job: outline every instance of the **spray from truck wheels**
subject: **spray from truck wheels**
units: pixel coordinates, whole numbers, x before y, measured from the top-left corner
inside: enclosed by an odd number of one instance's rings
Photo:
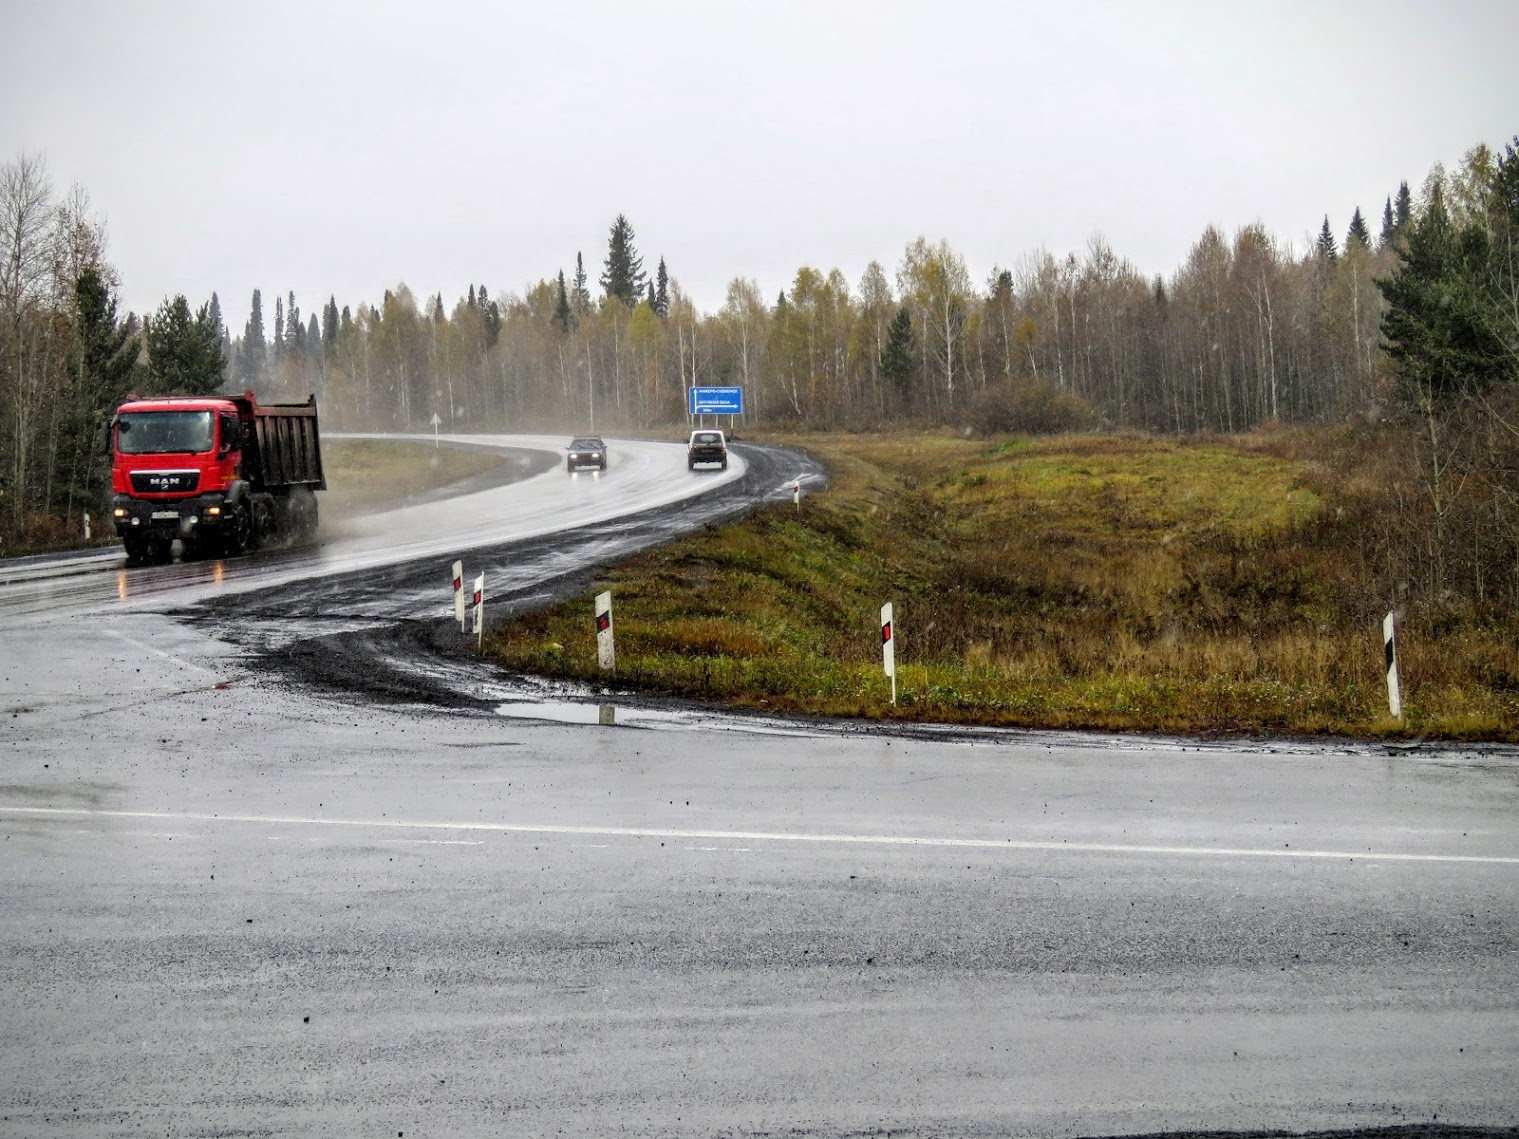
[[[132,562],[168,561],[175,538],[182,542],[187,556],[229,556],[249,552],[270,541],[308,542],[319,527],[316,491],[325,489],[315,395],[302,404],[260,405],[250,391],[241,396],[127,398],[108,423],[104,445],[112,457],[112,520]]]

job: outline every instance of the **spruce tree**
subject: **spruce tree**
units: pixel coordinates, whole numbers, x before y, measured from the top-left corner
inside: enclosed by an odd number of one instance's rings
[[[651,311],[658,315],[658,307],[654,281],[647,282],[646,302]]]
[[[285,336],[285,318],[282,298],[276,296],[274,335],[272,344],[274,361],[277,364],[284,354],[286,349]]]
[[[469,287],[467,302],[467,307],[472,310],[476,307],[476,297],[473,283]]]
[[[1491,243],[1486,230],[1476,223],[1459,230],[1452,223],[1438,195],[1409,228],[1398,246],[1399,268],[1392,278],[1377,282],[1388,304],[1381,323],[1387,354],[1396,362],[1404,401],[1414,407],[1442,406],[1456,396],[1478,392],[1509,375],[1505,347],[1495,331],[1494,295],[1489,287]]]
[[[656,287],[651,305],[658,316],[662,318],[668,316],[669,306],[669,279],[664,259],[661,255],[657,268]]]
[[[584,268],[582,253],[576,252],[576,267],[570,299],[577,316],[582,316],[589,312],[591,303],[587,285],[587,276]]]
[[[334,295],[330,295],[329,300],[323,311],[322,341],[325,351],[330,354],[334,351],[340,325],[340,318]]]
[[[304,339],[304,326],[301,319],[301,315],[292,290],[288,294],[288,298],[285,315],[286,336],[287,346],[294,352],[304,352],[305,348]]]
[[[906,306],[901,306],[888,327],[887,340],[882,350],[878,366],[882,376],[892,383],[904,411],[911,412],[912,394],[911,380],[916,366],[915,340],[910,314]]]
[[[1387,196],[1382,219],[1382,226],[1379,241],[1379,248],[1387,248],[1394,239],[1396,231],[1391,197]]]
[[[1398,236],[1406,235],[1412,219],[1412,197],[1407,181],[1402,181],[1394,199],[1394,217],[1395,231]]]
[[[239,360],[239,377],[244,386],[251,387],[262,381],[266,365],[267,347],[263,322],[261,296],[260,290],[254,289],[252,296],[250,317],[246,325]]]
[[[184,295],[178,295],[171,300],[166,300],[155,314],[146,333],[150,371],[155,390],[162,393],[192,395],[211,394],[223,383],[225,365],[219,337],[213,325],[208,305],[203,305],[193,316]]]
[[[1365,222],[1359,207],[1356,207],[1347,233],[1345,247],[1348,253],[1352,243],[1358,243],[1364,249],[1369,248],[1370,244],[1369,230]]]
[[[87,406],[96,409],[110,408],[128,391],[139,352],[139,344],[127,326],[117,322],[117,301],[94,266],[85,268],[76,282],[75,297],[80,343],[80,366]]]
[[[642,269],[642,262],[633,244],[634,230],[625,215],[619,214],[611,226],[605,270],[600,281],[606,296],[620,301],[627,307],[634,307],[643,294],[646,277]]]
[[[1332,262],[1336,260],[1338,253],[1336,243],[1326,214],[1316,245],[1316,251],[1319,257],[1325,261]]]
[[[568,333],[574,325],[575,316],[569,300],[564,273],[560,269],[557,279],[557,299],[552,321],[563,333]]]
[[[502,321],[500,309],[497,303],[489,299],[486,288],[483,284],[478,287],[477,304],[482,313],[484,320],[487,348],[494,346],[498,340]]]

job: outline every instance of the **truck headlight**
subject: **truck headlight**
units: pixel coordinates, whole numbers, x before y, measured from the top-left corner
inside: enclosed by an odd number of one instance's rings
[[[221,507],[212,505],[206,508],[205,513],[209,516],[219,516],[221,513]]]
[[[113,516],[116,518],[123,518],[127,516],[128,512],[126,508],[116,507],[113,511]]]

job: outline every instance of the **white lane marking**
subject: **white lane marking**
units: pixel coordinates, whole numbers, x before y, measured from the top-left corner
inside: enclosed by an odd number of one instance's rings
[[[222,675],[219,671],[187,660],[151,645],[139,639],[111,628],[106,628],[102,631],[142,650],[153,654],[187,668],[198,670],[214,676]]]
[[[892,846],[943,847],[994,850],[1270,858],[1519,865],[1519,856],[1503,856],[1292,849],[1205,847],[1055,841],[1035,841],[888,835],[739,831],[471,822],[353,819],[288,816],[139,811],[10,806],[0,805],[0,815],[119,818],[304,826],[457,831],[520,834]]]

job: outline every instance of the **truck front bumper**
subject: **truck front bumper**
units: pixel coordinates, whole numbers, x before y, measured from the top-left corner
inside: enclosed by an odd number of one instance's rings
[[[131,534],[150,533],[159,536],[187,540],[202,532],[218,532],[222,523],[226,494],[214,493],[167,501],[150,501],[126,495],[115,495],[112,502],[112,514],[118,538]]]

